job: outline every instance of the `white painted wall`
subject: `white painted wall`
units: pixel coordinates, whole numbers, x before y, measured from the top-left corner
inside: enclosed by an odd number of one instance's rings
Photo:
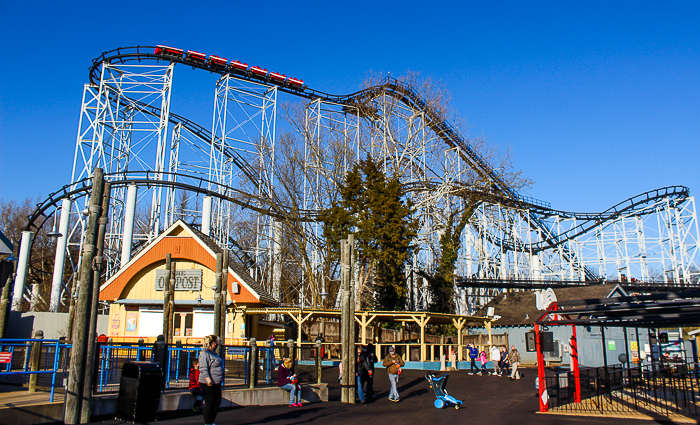
[[[138,322],[138,335],[146,337],[162,335],[163,331],[163,311],[142,309],[140,311]]]
[[[192,337],[203,337],[207,335],[211,335],[213,333],[214,325],[214,314],[213,310],[194,309],[193,314],[193,320]]]

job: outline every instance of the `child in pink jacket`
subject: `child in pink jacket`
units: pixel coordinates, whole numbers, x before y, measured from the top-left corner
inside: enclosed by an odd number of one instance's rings
[[[488,361],[487,356],[485,351],[481,351],[480,355],[478,359],[479,360],[481,364],[481,369],[479,373],[478,371],[478,375],[486,374],[487,376],[491,374],[487,371],[486,365]]]

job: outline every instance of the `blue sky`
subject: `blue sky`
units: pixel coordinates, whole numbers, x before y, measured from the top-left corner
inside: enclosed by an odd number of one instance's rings
[[[669,185],[687,185],[694,195],[700,188],[697,166],[700,121],[700,2],[682,2],[455,2],[215,2],[42,2],[0,1],[0,34],[4,51],[0,63],[0,199],[13,200],[44,196],[69,182],[83,86],[91,60],[103,51],[122,46],[165,44],[240,60],[303,79],[311,87],[339,95],[357,90],[368,70],[400,75],[410,69],[443,82],[450,89],[457,112],[471,125],[470,134],[486,136],[491,143],[510,149],[513,165],[536,183],[525,194],[550,202],[554,208],[571,211],[601,211],[637,193]],[[189,110],[173,109],[205,124],[210,122],[215,77],[178,67],[175,74],[175,92]]]

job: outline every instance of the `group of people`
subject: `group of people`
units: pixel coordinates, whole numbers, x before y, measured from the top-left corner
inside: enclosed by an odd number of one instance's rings
[[[521,360],[519,352],[513,344],[509,353],[505,347],[492,346],[490,352],[490,356],[484,351],[480,352],[474,344],[469,344],[467,347],[470,359],[470,370],[469,375],[473,375],[475,371],[479,375],[490,375],[501,376],[510,370],[510,380],[520,380],[520,375],[518,368]],[[489,371],[486,366],[490,357],[493,367],[493,372]],[[480,370],[476,365],[477,360],[481,363]]]
[[[219,345],[219,338],[215,335],[204,336],[203,348],[198,359],[194,359],[192,363],[192,367],[189,372],[189,390],[195,397],[195,401],[193,410],[199,411],[203,402],[203,417],[205,425],[215,425],[215,421],[221,401],[222,391],[222,385],[224,378],[224,362],[217,352],[217,348]]]
[[[203,348],[198,358],[192,360],[192,366],[189,372],[189,390],[195,397],[193,411],[202,410],[205,425],[215,425],[215,421],[221,401],[222,393],[222,385],[224,378],[224,360],[216,353],[221,340],[215,334],[204,337]],[[297,380],[297,375],[291,372],[293,363],[291,359],[285,357],[278,368],[278,387],[290,392],[289,401],[289,407],[302,407],[300,400],[301,388]]]
[[[375,366],[378,360],[373,344],[370,344],[357,347],[355,362],[355,382],[356,394],[361,403],[366,403],[374,399],[375,395],[374,390],[374,386]],[[401,356],[397,353],[394,347],[387,348],[387,354],[383,360],[382,364],[386,368],[391,387],[388,399],[399,403],[399,396],[397,386],[398,380],[401,370],[405,363]],[[341,381],[342,375],[342,362],[339,365],[339,382]]]
[[[224,361],[218,354],[219,339],[215,334],[204,337],[203,349],[198,358],[193,360],[189,376],[189,390],[195,396],[194,411],[202,409],[205,425],[215,425],[215,420],[221,400],[222,385],[224,377]],[[501,376],[510,369],[510,380],[520,379],[518,368],[521,359],[518,351],[513,345],[510,352],[506,352],[506,347],[493,346],[490,351],[490,359],[493,365],[493,372],[488,371],[486,365],[489,359],[485,351],[480,352],[474,344],[467,345],[471,363],[470,376],[476,371],[478,375],[492,375]],[[378,361],[373,344],[359,346],[357,350],[355,371],[357,395],[363,404],[375,398],[374,387],[375,365]],[[293,363],[291,359],[285,357],[278,368],[278,386],[289,392],[289,407],[301,407],[300,397],[301,387],[292,369]],[[393,347],[389,347],[382,363],[387,371],[391,387],[388,399],[399,403],[399,396],[397,387],[404,361]],[[481,364],[481,370],[476,365],[477,359]]]
[[[356,360],[356,381],[357,395],[361,403],[366,403],[375,397],[373,383],[374,385],[375,365],[378,361],[373,344],[363,346],[358,346]],[[405,363],[401,356],[397,353],[394,347],[389,347],[387,353],[382,363],[386,369],[390,382],[389,400],[395,402],[399,402],[399,396],[397,386],[399,377],[401,370]]]

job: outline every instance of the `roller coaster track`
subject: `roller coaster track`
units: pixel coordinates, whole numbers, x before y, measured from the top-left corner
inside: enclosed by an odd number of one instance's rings
[[[257,201],[269,202],[269,200],[262,199],[231,187],[224,187],[226,195],[207,189],[211,181],[197,177],[164,172],[158,173],[151,171],[135,171],[131,172],[106,173],[105,178],[110,181],[112,188],[125,187],[132,185],[143,187],[170,187],[210,196],[234,203],[244,209],[248,209],[280,219],[288,218],[291,214],[277,204],[274,212],[268,208],[260,208]],[[40,230],[56,210],[47,215],[47,211],[53,207],[57,207],[62,200],[88,195],[92,190],[92,178],[86,178],[79,181],[65,185],[57,191],[52,193],[42,202],[37,205],[35,211],[29,216],[25,231]],[[232,251],[243,264],[248,264],[251,260],[243,247],[233,237],[229,237],[229,242],[238,249]],[[301,220],[311,221],[315,219],[313,211],[301,210]],[[191,184],[175,181],[178,176],[192,180],[198,184]],[[172,181],[166,181],[157,177],[172,177]],[[32,246],[36,240],[32,239]]]
[[[458,148],[460,156],[484,179],[490,183],[490,190],[481,192],[482,198],[508,206],[524,208],[532,227],[543,235],[544,241],[537,243],[535,249],[539,251],[556,246],[624,213],[629,214],[651,201],[667,196],[682,199],[690,194],[686,187],[677,186],[650,191],[629,199],[601,213],[569,213],[551,209],[549,204],[520,195],[489,165],[446,119],[410,86],[395,79],[387,78],[384,83],[346,95],[335,95],[305,87],[298,87],[272,80],[267,76],[260,76],[250,72],[211,66],[207,63],[169,55],[155,54],[155,46],[137,46],[111,50],[94,59],[89,71],[90,83],[100,85],[100,65],[105,64],[123,64],[147,61],[165,61],[169,63],[178,63],[222,75],[229,74],[244,80],[276,86],[280,91],[311,100],[318,99],[351,107],[361,108],[375,97],[386,94],[407,105],[424,113],[428,125],[450,148]],[[209,143],[213,142],[211,132],[198,124],[174,113],[169,113],[170,122],[180,124],[193,134]],[[561,234],[554,235],[543,217],[556,216],[582,219],[581,224]],[[228,148],[225,153],[251,181],[255,181],[254,168],[234,149]],[[160,109],[137,101],[131,100],[144,111],[156,116],[160,116]],[[586,267],[586,277],[590,280],[599,279],[594,272]],[[573,261],[573,254],[564,249],[564,256]],[[415,187],[411,190],[426,190],[431,186],[427,183],[423,188]],[[303,213],[309,220],[313,214],[309,211]],[[261,212],[270,213],[270,209],[258,208]],[[462,194],[474,189],[463,188]],[[229,199],[240,205],[235,199]]]
[[[282,206],[277,209],[282,211],[274,211],[269,208],[262,208],[255,205],[258,201],[269,202],[270,201],[231,187],[221,185],[199,177],[174,173],[147,171],[132,171],[130,172],[104,173],[105,178],[111,183],[112,188],[125,187],[133,184],[138,186],[149,187],[168,187],[180,189],[215,197],[238,205],[242,208],[251,210],[272,216],[278,219],[285,219],[293,215]],[[65,185],[60,189],[52,193],[43,201],[37,205],[35,210],[29,217],[25,230],[38,229],[42,227],[43,221],[40,225],[36,222],[42,217],[47,218],[46,212],[51,208],[57,206],[61,200],[73,198],[89,194],[92,189],[92,178],[86,178],[77,182]],[[176,177],[180,176],[195,181],[198,185],[174,181],[167,181],[156,178],[157,175]],[[316,219],[315,211],[305,210],[300,210],[299,214],[302,220],[311,221]],[[224,188],[226,193],[232,193],[227,195],[210,190],[206,187],[211,183]]]
[[[299,88],[248,72],[232,70],[221,67],[211,67],[205,63],[167,55],[155,54],[155,46],[139,46],[116,49],[106,52],[94,59],[89,72],[90,83],[99,86],[100,76],[99,68],[103,63],[114,64],[123,64],[148,60],[164,61],[182,64],[222,75],[230,74],[242,79],[267,84],[275,84],[281,91],[312,100],[318,99],[329,102],[356,107],[363,105],[370,99],[384,93],[413,108],[422,111],[426,116],[430,128],[451,148],[459,148],[460,154],[482,177],[490,181],[494,190],[514,199],[525,199],[506,183],[498,174],[474,149],[447,120],[426,101],[412,87],[393,78],[387,78],[384,84],[367,88],[348,95],[335,95],[305,87]],[[193,134],[205,134],[204,128],[180,116],[175,116],[176,121],[192,127]],[[161,111],[157,108],[143,104],[144,108],[150,109],[154,114]]]
[[[292,210],[276,202],[274,209],[256,206],[274,202],[263,197],[259,197],[231,187],[224,187],[226,195],[207,189],[211,181],[198,177],[165,172],[161,173],[145,171],[133,171],[131,172],[108,173],[104,175],[111,183],[113,188],[135,185],[146,187],[171,187],[211,196],[231,202],[241,207],[272,216],[278,220],[291,219],[310,222],[318,220],[318,212],[314,210]],[[646,192],[621,202],[601,213],[576,213],[547,209],[492,193],[480,191],[465,185],[455,185],[452,190],[455,196],[480,199],[510,208],[533,209],[540,208],[540,212],[553,216],[582,220],[582,223],[560,235],[562,240],[578,237],[606,221],[613,220],[623,215],[631,215],[643,213],[649,205],[666,198],[673,200],[681,201],[689,196],[689,188],[682,186],[666,187]],[[51,215],[47,216],[46,212],[53,207],[58,206],[62,199],[68,199],[89,194],[92,188],[90,177],[77,182],[65,185],[57,191],[50,194],[45,200],[38,204],[34,212],[29,217],[25,230],[40,229]],[[430,191],[438,184],[430,182],[404,184],[404,191]],[[538,252],[546,248],[541,243],[528,246],[534,252]],[[180,175],[198,184],[191,184],[175,181]],[[169,181],[155,178],[159,174],[173,179]],[[492,243],[502,244],[498,238],[490,238]],[[515,249],[504,241],[503,246],[507,249]],[[36,222],[42,218],[41,223]]]

